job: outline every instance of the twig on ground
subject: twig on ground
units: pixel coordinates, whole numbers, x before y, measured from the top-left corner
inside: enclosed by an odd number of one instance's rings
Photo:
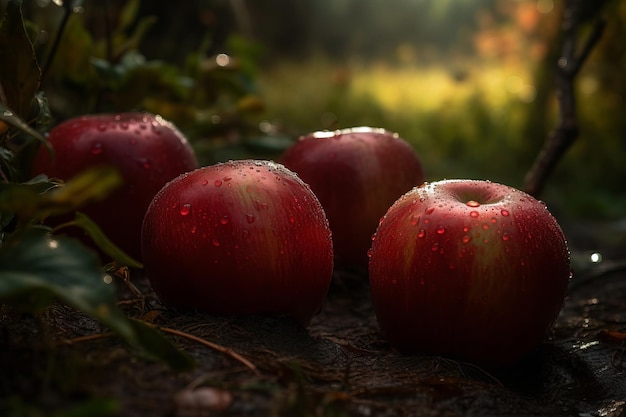
[[[142,322],[146,325],[168,334],[184,338],[196,342],[216,351],[226,355],[239,362],[258,375],[258,371],[255,365],[250,361],[238,353],[229,348],[188,333],[178,330],[153,324],[146,322]],[[84,336],[63,340],[62,343],[70,345],[83,342],[92,341],[109,337],[115,335],[112,333],[102,333],[98,334]]]

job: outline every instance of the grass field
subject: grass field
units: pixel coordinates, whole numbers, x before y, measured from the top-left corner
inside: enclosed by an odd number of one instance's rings
[[[385,128],[397,132],[414,146],[423,159],[429,181],[445,178],[482,178],[521,187],[525,175],[555,121],[557,107],[552,94],[546,101],[547,117],[544,121],[545,129],[531,135],[529,125],[541,123],[531,118],[537,95],[531,71],[523,68],[480,64],[458,64],[423,67],[353,63],[343,66],[333,65],[323,59],[303,63],[285,63],[263,72],[259,80],[267,108],[267,118],[277,124],[294,137],[309,131],[367,125]],[[612,125],[607,121],[608,103],[594,98],[594,79],[583,75],[580,102],[582,136],[573,146],[558,166],[546,189],[545,198],[548,203],[567,214],[608,218],[622,218],[626,212],[626,199],[615,184],[626,172],[619,161],[625,147],[613,138]]]

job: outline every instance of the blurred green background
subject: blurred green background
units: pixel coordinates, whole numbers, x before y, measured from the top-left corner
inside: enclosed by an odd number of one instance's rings
[[[447,178],[488,179],[521,188],[526,173],[558,118],[554,78],[560,47],[561,0],[274,0],[116,1],[75,1],[53,62],[42,81],[55,122],[84,113],[138,109],[159,113],[175,122],[189,137],[204,164],[241,157],[277,158],[298,136],[312,131],[365,125],[388,128],[410,142],[421,156],[429,181]],[[559,163],[542,196],[556,216],[569,219],[619,220],[626,217],[626,116],[626,1],[615,0],[595,3],[608,18],[606,31],[577,78],[577,103],[582,135]],[[23,7],[40,61],[45,63],[64,17],[63,1],[24,0]],[[598,11],[589,10],[587,21],[581,28],[581,37],[589,31]]]

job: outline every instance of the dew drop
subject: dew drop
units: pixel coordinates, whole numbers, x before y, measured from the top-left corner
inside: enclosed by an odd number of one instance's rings
[[[148,159],[142,158],[138,160],[138,162],[142,168],[146,169],[150,169],[151,167],[151,165]]]
[[[223,225],[225,225],[229,223],[229,219],[228,216],[225,216],[220,219],[220,223]]]
[[[224,180],[222,181],[227,182],[232,180],[232,177],[227,176],[222,179]]]
[[[413,216],[410,221],[410,223],[412,226],[416,226],[420,221],[420,216]]]
[[[214,184],[216,187],[220,187],[222,185],[222,181],[220,180],[215,180]]]
[[[466,205],[470,207],[479,207],[480,205],[481,204],[473,200],[471,200],[466,203]]]
[[[438,243],[434,243],[431,248],[432,251],[436,251],[439,250],[439,245]]]
[[[470,217],[475,218],[479,217],[479,213],[476,211],[472,211],[469,213]]]
[[[433,213],[435,209],[434,207],[431,207],[425,210],[425,214],[429,215],[429,214]]]
[[[462,230],[463,230],[464,233],[467,233],[469,231],[469,227],[465,226],[464,226]]]
[[[91,149],[91,154],[95,155],[99,155],[102,154],[103,150],[102,144],[101,143],[97,143],[93,145]]]
[[[506,217],[509,216],[509,211],[505,209],[502,209],[501,212],[502,216]]]
[[[436,233],[440,235],[444,234],[445,232],[445,228],[443,226],[439,226],[436,230]]]
[[[418,238],[422,238],[424,237],[426,233],[424,229],[420,229],[418,232],[417,236]]]
[[[218,247],[220,246],[220,243],[218,239],[217,238],[213,238],[212,241],[213,246]]]
[[[498,221],[497,220],[496,218],[491,218],[490,222],[494,224]]]
[[[482,229],[486,230],[489,229],[489,224],[485,223],[482,225]]]
[[[191,211],[191,204],[187,203],[185,204],[183,204],[180,209],[180,214],[183,216],[187,216]]]
[[[294,224],[295,222],[295,217],[291,216],[289,216],[289,223]]]
[[[504,233],[502,236],[502,240],[504,241],[508,241],[510,237],[509,237],[508,233]]]
[[[467,243],[471,240],[470,236],[466,235],[464,235],[461,239],[463,243]]]
[[[254,223],[255,219],[254,215],[250,214],[246,214],[246,219],[249,224],[250,224]]]
[[[190,230],[192,234],[195,234],[197,230],[197,227],[194,225],[191,230]]]
[[[208,184],[208,180],[205,179],[205,181],[204,179],[201,183],[202,186],[206,186]]]

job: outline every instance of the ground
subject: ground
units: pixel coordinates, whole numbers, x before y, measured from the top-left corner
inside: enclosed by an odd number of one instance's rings
[[[506,370],[487,370],[471,364],[433,356],[402,355],[390,349],[378,329],[369,300],[367,283],[363,276],[338,273],[322,310],[305,329],[285,318],[257,317],[226,318],[163,309],[140,274],[133,278],[146,297],[142,304],[120,283],[120,298],[129,315],[220,345],[225,351],[206,346],[199,340],[167,333],[178,347],[196,359],[197,365],[192,371],[174,372],[163,364],[143,358],[89,318],[65,306],[56,306],[37,316],[24,315],[5,307],[0,307],[0,415],[8,417],[68,416],[178,417],[227,416],[545,416],[616,417],[626,415],[626,341],[626,272],[610,261],[575,275],[566,303],[550,336],[522,362]],[[574,242],[580,255],[595,245],[585,234],[575,232],[583,242]],[[191,413],[188,409],[198,394],[214,401]],[[618,253],[621,246],[604,252],[606,258]]]

